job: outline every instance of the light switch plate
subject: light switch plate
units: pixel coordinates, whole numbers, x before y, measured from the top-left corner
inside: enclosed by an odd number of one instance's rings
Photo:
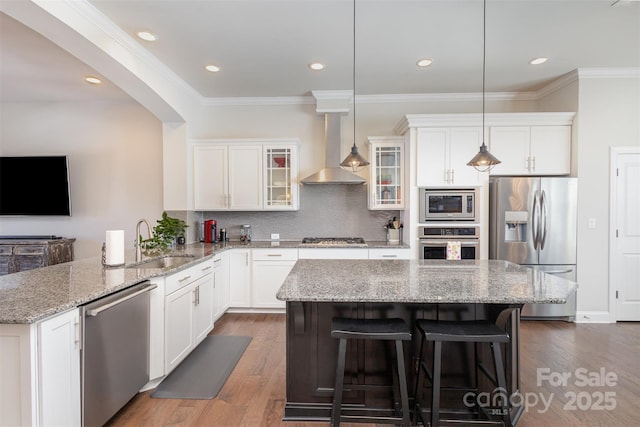
[[[279,240],[279,237],[280,239],[279,233],[271,233],[271,240]]]

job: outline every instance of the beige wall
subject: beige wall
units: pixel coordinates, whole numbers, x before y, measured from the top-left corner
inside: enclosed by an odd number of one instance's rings
[[[577,145],[577,174],[579,178],[578,213],[578,311],[590,319],[578,317],[578,321],[597,318],[609,310],[610,297],[609,276],[609,249],[610,223],[609,212],[611,171],[609,165],[611,146],[640,146],[640,78],[607,79],[603,78],[583,78],[579,84],[579,120],[577,126],[579,138]],[[590,218],[596,219],[596,229],[589,229],[587,225]]]
[[[158,119],[137,103],[72,102],[68,103],[1,103],[0,108],[2,123],[0,130],[0,155],[68,155],[72,211],[72,217],[2,217],[0,221],[0,235],[58,235],[77,238],[74,248],[76,259],[99,256],[101,245],[105,238],[105,229],[125,229],[126,246],[133,248],[135,226],[138,219],[145,217],[154,223],[162,212],[162,127]],[[26,182],[17,179],[16,184],[24,187],[25,197],[30,193]]]

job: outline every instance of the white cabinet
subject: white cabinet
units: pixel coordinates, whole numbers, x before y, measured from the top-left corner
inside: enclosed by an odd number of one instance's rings
[[[264,156],[264,210],[295,210],[299,209],[299,185],[297,181],[298,174],[297,155],[297,144],[270,144],[263,147]]]
[[[262,208],[262,146],[253,144],[243,144],[199,143],[193,145],[193,164],[194,210],[258,210]]]
[[[251,307],[251,296],[250,291],[251,287],[250,254],[250,249],[232,249],[229,253],[229,275],[230,297],[230,307],[238,308]]]
[[[368,259],[369,255],[369,250],[365,248],[302,248],[298,250],[298,258],[301,259]]]
[[[491,171],[491,175],[568,175],[570,171],[571,141],[571,126],[504,126],[504,127],[490,127],[489,149],[502,163],[494,167]]]
[[[411,249],[407,248],[372,248],[368,250],[369,259],[399,259],[406,260],[410,259]]]
[[[480,183],[479,172],[466,164],[477,152],[482,142],[482,127],[441,127],[439,128],[421,128],[417,130],[416,183],[417,187],[434,186],[474,186]]]
[[[206,261],[167,277],[166,282],[165,315],[165,374],[170,373],[206,336],[213,329],[214,297],[213,267],[211,261]]]
[[[193,187],[193,206],[195,210],[295,210],[299,208],[297,158],[297,140],[280,139],[244,139],[242,140],[203,140],[192,143]]]
[[[274,248],[270,249],[252,249],[252,308],[285,308],[285,302],[277,299],[276,294],[296,262],[298,258],[298,249],[287,249]]]
[[[405,139],[402,137],[368,137],[369,146],[370,174],[368,200],[368,207],[370,210],[381,209],[403,209],[406,191],[405,187],[404,150],[404,145]]]
[[[81,425],[80,346],[80,316],[78,308],[38,323],[38,338],[39,342],[38,355],[40,402],[39,409],[39,425],[46,426],[61,425]]]
[[[229,275],[228,256],[224,253],[217,255],[213,258],[213,272],[214,294],[214,315],[213,313],[214,322],[223,315],[229,306]]]
[[[0,325],[0,376],[2,383],[0,390],[0,425],[22,425],[45,426],[59,425],[70,426],[81,425],[80,341],[80,314],[77,308],[29,325],[18,324]]]

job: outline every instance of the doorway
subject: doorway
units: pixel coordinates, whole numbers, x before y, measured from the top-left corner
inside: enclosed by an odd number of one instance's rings
[[[640,147],[613,147],[611,151],[611,186],[610,221],[611,225],[610,244],[610,279],[611,301],[610,308],[614,321],[640,321],[640,254],[640,190],[638,186],[640,182]]]

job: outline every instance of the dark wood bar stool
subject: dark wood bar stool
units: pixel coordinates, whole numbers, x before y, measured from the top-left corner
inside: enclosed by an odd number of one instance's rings
[[[339,426],[342,421],[347,422],[377,423],[388,424],[400,424],[408,427],[411,423],[404,358],[403,341],[411,341],[411,331],[404,321],[398,318],[382,319],[357,319],[337,317],[332,319],[331,337],[339,339],[339,345],[331,420],[331,426]],[[395,371],[394,384],[390,385],[344,384],[344,375],[347,344],[348,340],[382,340],[395,342],[395,354],[396,364],[390,368]],[[349,415],[343,414],[342,401],[344,389],[350,390],[368,390],[393,389],[396,402],[399,393],[400,411],[384,408],[359,408],[359,415]],[[367,409],[377,414],[366,414]]]
[[[500,344],[510,342],[509,334],[495,324],[487,321],[439,321],[422,319],[417,321],[416,325],[421,336],[421,340],[418,367],[418,376],[414,395],[415,415],[425,426],[436,427],[441,421],[450,423],[455,422],[465,425],[478,425],[497,424],[512,427],[508,404],[504,399],[508,399],[505,373]],[[469,419],[468,416],[473,413],[465,413],[465,417],[440,419],[441,372],[442,342],[458,342],[489,343],[491,347],[495,376],[491,374],[485,366],[478,361],[476,366],[498,388],[494,389],[504,397],[501,408],[497,408],[499,417],[491,418],[481,409],[476,415],[482,414],[485,419]],[[430,424],[425,421],[423,411],[420,405],[424,384],[425,376],[430,380],[432,394],[431,399]],[[433,342],[432,371],[430,372],[423,360],[424,344],[429,341]]]

